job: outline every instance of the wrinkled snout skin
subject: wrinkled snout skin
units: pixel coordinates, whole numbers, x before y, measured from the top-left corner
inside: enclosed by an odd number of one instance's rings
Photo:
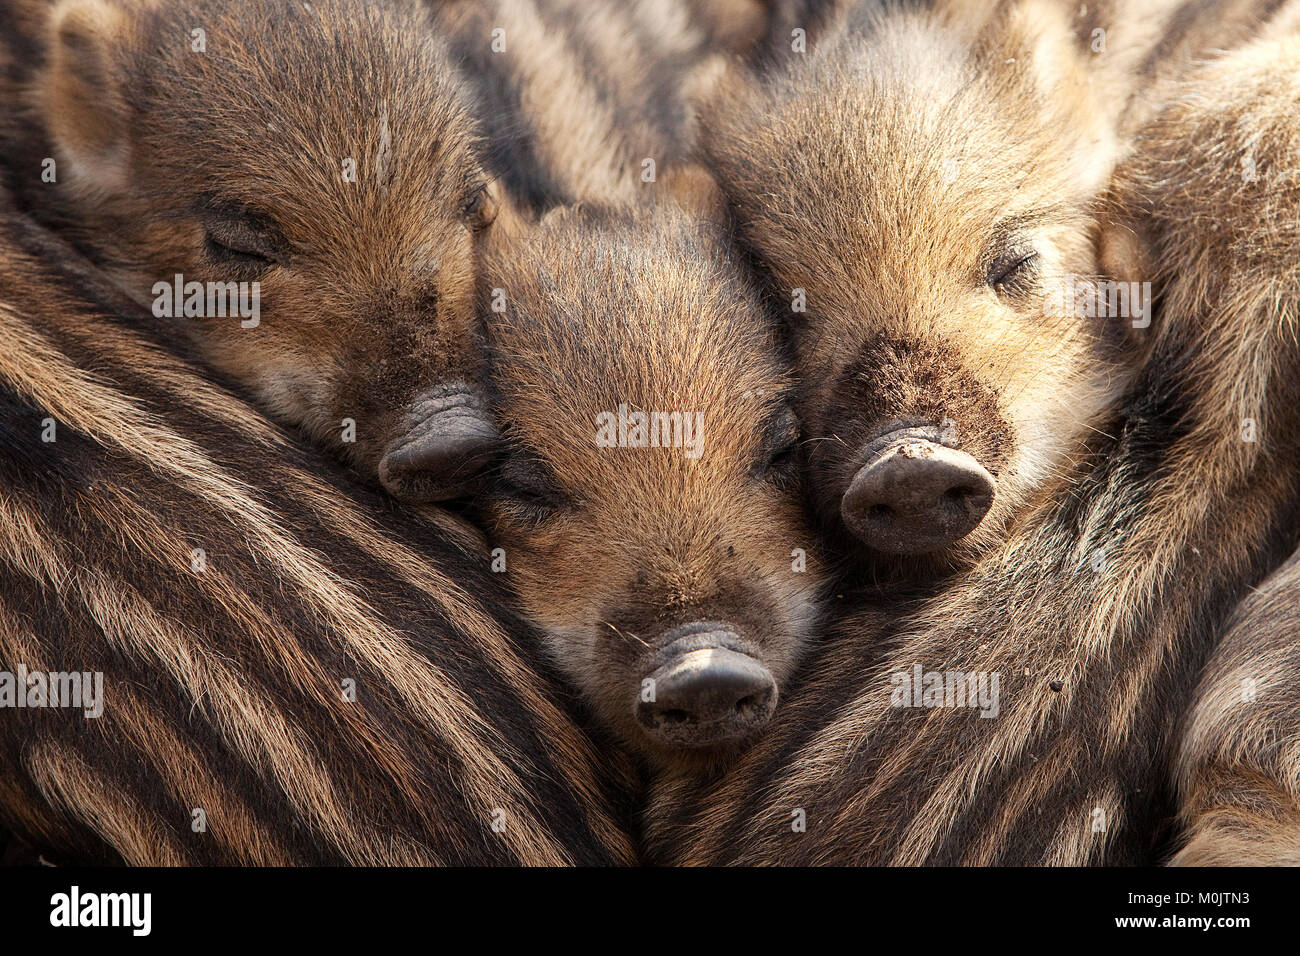
[[[943,444],[940,435],[926,435],[938,429],[902,429],[891,432],[871,444],[864,465],[856,472],[841,501],[841,517],[852,534],[868,546],[885,553],[924,554],[947,546],[973,531],[991,507],[996,489],[996,480],[972,455]]]
[[[664,746],[691,750],[740,744],[759,732],[775,710],[779,694],[775,679],[753,650],[736,632],[720,622],[707,622],[676,629],[664,638],[667,642],[655,659],[664,662],[644,678],[635,706],[637,720],[649,735]]]
[[[849,562],[863,565],[873,578],[922,576],[967,565],[997,546],[1014,520],[1046,484],[1085,452],[1097,417],[1120,395],[1142,345],[1129,316],[1082,301],[1072,280],[1101,274],[1099,197],[1109,182],[1118,144],[1089,78],[1090,60],[1079,55],[1063,9],[1008,30],[1005,4],[940,5],[883,13],[875,6],[852,5],[803,56],[792,58],[777,77],[739,77],[706,105],[702,120],[712,134],[700,143],[725,192],[748,249],[764,268],[773,300],[785,304],[800,385],[809,492],[823,527]],[[883,450],[874,444],[899,430],[921,430],[923,439]]]
[[[808,443],[811,495],[824,523],[847,549],[863,551],[886,563],[902,556],[945,556],[981,528],[998,498],[999,483],[1012,468],[1016,448],[1015,433],[1003,413],[997,393],[961,366],[961,351],[944,343],[881,338],[864,343],[854,360],[828,381],[810,383],[811,397],[804,404],[809,432],[835,435],[835,440]]]
[[[588,500],[581,513],[558,521],[550,528],[517,529],[501,509],[490,522],[494,541],[507,555],[509,579],[530,618],[541,627],[550,654],[604,722],[655,765],[691,770],[726,762],[761,730],[810,640],[820,597],[821,573],[814,556],[801,572],[791,554],[809,534],[775,498],[738,492],[740,501],[700,500],[698,488],[679,498],[671,482],[651,498],[633,495],[625,508],[617,500],[630,481],[611,481],[602,500]],[[670,514],[659,503],[673,500]]]
[[[500,433],[486,408],[479,388],[463,382],[456,382],[420,392],[399,424],[396,437],[386,447],[377,469],[381,482],[389,493],[400,500],[416,503],[445,501],[465,496],[473,490],[500,448]]]

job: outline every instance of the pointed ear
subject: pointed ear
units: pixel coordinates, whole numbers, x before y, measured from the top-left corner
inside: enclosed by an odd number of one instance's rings
[[[745,108],[759,101],[763,87],[759,74],[743,61],[716,55],[702,60],[682,81],[683,97],[699,130],[706,131],[723,122],[739,110],[743,115],[749,111]]]
[[[1144,353],[1153,341],[1152,330],[1156,263],[1153,243],[1145,228],[1138,220],[1118,213],[1109,213],[1101,217],[1097,241],[1097,261],[1103,277],[1110,280],[1128,284],[1130,290],[1130,315],[1123,317],[1122,335],[1139,348],[1139,354]]]
[[[708,3],[698,4],[698,16],[709,34],[712,48],[743,56],[750,54],[768,32],[774,12],[770,0],[714,0]]]
[[[541,214],[537,221],[538,228],[543,230],[553,228],[567,218],[574,216],[581,207],[580,203],[572,205],[560,205],[552,207]]]
[[[725,221],[728,215],[725,197],[713,176],[705,167],[696,163],[686,163],[673,167],[665,173],[663,180],[664,193],[681,208],[699,217],[717,222]]]
[[[493,179],[486,188],[486,198],[492,209],[492,220],[485,230],[488,241],[493,244],[516,241],[526,234],[530,226],[528,219],[515,203],[504,183],[497,179]]]
[[[120,77],[114,63],[114,52],[126,42],[130,25],[129,14],[110,0],[64,0],[52,11],[49,30],[50,54],[39,90],[43,115],[54,143],[78,174],[101,188],[116,190],[125,184],[124,151],[128,121]]]
[[[1150,281],[1152,261],[1146,240],[1132,224],[1115,221],[1103,223],[1098,242],[1098,255],[1101,268],[1106,275],[1121,281]]]

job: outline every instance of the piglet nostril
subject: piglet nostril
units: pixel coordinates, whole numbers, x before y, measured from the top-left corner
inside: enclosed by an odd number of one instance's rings
[[[482,406],[481,400],[472,391],[442,388],[421,394],[413,404],[401,432],[386,448],[379,464],[379,476],[386,489],[397,498],[412,502],[440,501],[458,497],[469,492],[498,451],[500,438],[497,428]]]
[[[654,737],[668,745],[688,748],[714,745],[742,739],[767,722],[776,706],[777,690],[774,679],[765,666],[749,655],[726,648],[708,647],[689,651],[669,661],[651,675],[655,692],[653,701],[639,701],[636,712],[637,720]]]
[[[478,463],[491,455],[495,447],[497,435],[488,422],[467,419],[446,422],[443,433],[424,436],[401,447],[390,449],[384,459],[386,473],[428,477],[446,481],[462,471],[468,472]]]
[[[849,530],[867,545],[889,553],[922,553],[942,548],[974,530],[990,508],[995,490],[995,479],[974,458],[965,452],[909,435],[888,445],[859,469],[841,501],[841,516]]]

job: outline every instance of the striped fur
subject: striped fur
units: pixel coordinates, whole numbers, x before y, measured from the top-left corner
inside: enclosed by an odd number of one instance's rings
[[[842,502],[873,440],[900,426],[943,428],[997,480],[989,516],[953,549],[924,563],[960,562],[991,547],[1021,506],[1087,440],[1087,418],[1114,401],[1141,350],[1122,322],[1056,313],[1046,308],[1069,276],[1093,277],[1099,270],[1093,204],[1107,181],[1120,146],[1107,113],[1092,96],[1086,59],[1075,49],[1073,33],[1059,11],[1043,3],[1025,3],[995,15],[958,4],[920,12],[871,4],[855,7],[791,70],[760,84],[741,82],[711,106],[709,133],[701,142],[740,218],[743,238],[762,262],[791,328],[806,389],[801,409],[814,502],[831,535],[843,527]],[[1014,281],[988,278],[1019,260],[1027,264]],[[873,571],[893,573],[900,561],[892,553],[874,562]]]
[[[687,101],[694,75],[707,79],[712,48],[685,8],[668,0],[651,0],[594,12],[585,4],[510,2],[435,6],[429,30],[447,45],[461,69],[456,76],[481,135],[487,172],[497,179],[505,212],[497,237],[508,237],[516,226],[523,234],[544,211],[576,202],[608,207],[635,206],[654,193],[642,177],[642,158],[654,159],[657,173],[678,190],[692,191],[673,171],[690,139],[691,117]],[[458,566],[423,583],[441,596],[445,588],[458,597],[477,588],[477,577]],[[438,685],[426,680],[425,697],[400,702],[424,714],[440,700]],[[281,672],[271,662],[251,661],[249,666],[269,682],[299,665],[286,658]],[[567,765],[550,772],[562,789],[571,783],[585,794],[595,794],[595,785],[570,776]],[[226,804],[252,822],[275,808],[226,799]],[[304,797],[322,792],[331,781],[319,775],[296,788]],[[172,774],[193,761],[175,749],[162,764]],[[291,735],[299,708],[285,706],[281,736]],[[223,394],[204,405],[210,414],[227,414],[228,398]],[[607,859],[624,859],[626,847],[611,845],[618,830],[610,828]],[[151,720],[159,736],[178,741],[164,717]],[[491,30],[504,28],[505,51],[493,53]],[[205,672],[187,682],[187,693],[198,695],[202,682],[214,679]],[[496,646],[496,634],[486,661],[499,653],[502,665],[511,664],[511,653]],[[527,674],[516,666],[504,675],[509,687],[525,680]],[[130,621],[147,608],[134,605],[116,612]],[[292,751],[282,749],[260,761],[294,760]],[[430,720],[455,720],[455,708],[434,713]],[[410,661],[395,662],[396,673],[420,670]],[[279,641],[266,641],[267,653],[286,654]],[[549,698],[525,698],[523,704],[543,709]],[[161,367],[129,388],[169,374]],[[253,413],[243,410],[241,418],[267,429]],[[224,6],[219,3],[208,8],[220,24]],[[596,830],[606,827],[605,813],[595,812]],[[176,661],[154,660],[153,668],[179,666]],[[566,841],[556,847],[557,860],[570,851]],[[326,8],[346,17],[348,4]],[[464,686],[482,694],[488,691],[472,681]],[[165,448],[145,449],[149,455],[163,455]],[[344,527],[340,533],[358,535],[357,527]],[[453,684],[440,691],[454,700]],[[383,359],[383,345],[368,350]],[[370,601],[370,591],[359,586],[358,593]],[[86,225],[72,222],[73,232],[82,232]],[[504,768],[491,765],[491,774],[502,775]],[[540,693],[542,678],[527,693]],[[399,763],[406,754],[398,753],[387,759]],[[388,246],[380,242],[374,252],[384,254]],[[250,522],[275,518],[275,511]],[[476,623],[481,631],[496,621]],[[256,753],[238,753],[252,762]],[[453,827],[450,839],[463,839]],[[548,714],[562,723],[563,713]],[[545,795],[529,791],[529,800]],[[440,69],[435,58],[427,69]]]
[[[1138,0],[1087,14],[1053,0],[1021,0],[995,5],[953,0],[910,5],[872,1],[845,5],[806,54],[792,55],[757,77],[737,69],[705,112],[702,147],[740,219],[742,239],[766,268],[773,297],[789,318],[807,391],[802,407],[815,504],[832,536],[843,532],[842,502],[874,438],[899,426],[943,428],[997,480],[991,510],[976,529],[953,547],[918,562],[924,569],[960,563],[992,546],[1027,501],[1085,446],[1093,416],[1112,406],[1151,337],[1131,328],[1130,316],[1063,315],[1049,308],[1076,279],[1148,280],[1139,245],[1125,225],[1112,223],[1101,195],[1139,120],[1214,31],[1178,23],[1174,3]],[[1168,66],[1144,75],[1151,50],[1169,45]],[[890,553],[871,568],[877,574],[894,574],[900,562]],[[1008,282],[1007,263],[1030,262]]]
[[[624,778],[557,701],[529,633],[508,614],[476,533],[445,513],[401,511],[377,498],[275,428],[170,343],[172,331],[116,298],[67,248],[16,214],[5,211],[0,295],[0,669],[103,671],[106,705],[97,721],[63,710],[0,710],[0,823],[60,858],[150,864],[413,863],[606,863],[630,861],[632,846],[613,813]],[[190,828],[195,807],[206,811],[206,833]],[[41,441],[44,420],[56,422],[56,441]],[[356,702],[343,699],[346,679],[356,682]]]
[[[581,0],[481,0],[434,3],[438,30],[461,69],[488,152],[484,162],[501,183],[515,215],[530,223],[552,208],[583,203],[610,206],[637,204],[647,191],[643,163],[653,159],[657,174],[689,160],[694,139],[694,101],[720,73],[723,61],[707,17],[698,15],[685,0],[636,0],[595,4]]]
[[[1300,865],[1300,791],[1298,787],[1296,678],[1300,677],[1300,640],[1293,625],[1298,564],[1295,555],[1240,605],[1203,676],[1181,733],[1176,773],[1185,843],[1173,860],[1180,865]],[[1242,265],[1242,283],[1259,302],[1295,300],[1300,282],[1300,33],[1300,4],[1290,4],[1272,34],[1243,49],[1205,75],[1156,130],[1167,143],[1175,133],[1201,145],[1196,157],[1202,164],[1232,171],[1240,184],[1233,189],[1228,175],[1213,194],[1172,159],[1151,174],[1168,180],[1169,192],[1205,196],[1200,220],[1169,230],[1173,253],[1195,258],[1198,275],[1212,257],[1231,256]],[[1249,379],[1206,379],[1224,412],[1260,403]],[[1259,340],[1223,342],[1246,362],[1262,368],[1272,361]],[[1260,427],[1270,430],[1295,427],[1290,411],[1271,406]],[[1207,225],[1223,239],[1215,248],[1199,249],[1190,233]],[[1203,300],[1216,294],[1211,271],[1193,291]],[[1256,163],[1254,182],[1240,183],[1247,155]],[[1163,222],[1169,215],[1155,206]]]
[[[483,245],[510,236],[553,206],[629,198],[641,190],[644,160],[665,171],[686,155],[692,89],[717,72],[709,30],[678,0],[649,0],[600,8],[572,0],[495,0],[485,3],[338,0],[259,7],[229,0],[172,0],[144,4],[106,0],[22,0],[7,25],[8,43],[29,63],[13,75],[8,121],[13,181],[33,213],[67,232],[138,301],[150,302],[159,281],[259,282],[262,312],[256,329],[224,317],[189,322],[208,360],[249,388],[264,409],[305,431],[404,500],[429,501],[460,496],[490,456],[491,437],[478,388],[481,369],[472,304]],[[436,444],[468,415],[480,437],[457,458]],[[58,159],[58,181],[39,180],[47,155]],[[205,30],[203,51],[191,49],[193,29]]]
[[[764,459],[791,432],[778,344],[745,265],[734,254],[720,197],[710,178],[689,161],[696,132],[691,101],[717,75],[719,40],[678,0],[648,0],[602,5],[564,0],[447,5],[452,43],[479,78],[490,140],[512,150],[492,168],[523,171],[527,177],[508,191],[529,198],[520,242],[494,243],[485,258],[484,323],[494,407],[507,442],[500,473],[477,501],[507,565],[506,578],[545,637],[548,652],[618,739],[655,766],[722,763],[735,749],[718,745],[693,752],[652,739],[634,717],[637,695],[672,633],[707,621],[725,625],[782,682],[811,634],[821,576],[796,493],[767,470]],[[622,408],[702,416],[705,431],[699,460],[678,449],[609,449],[596,444],[597,415]],[[486,41],[494,27],[503,31],[505,51],[492,54]],[[805,569],[794,570],[794,548],[813,551]]]
[[[748,55],[771,29],[772,9],[770,0],[690,0],[689,6],[708,30],[711,44],[714,48],[741,55]]]
[[[256,284],[257,315],[234,314],[234,303],[209,301],[197,316],[169,297],[163,303],[192,332],[206,359],[248,388],[264,409],[308,434],[402,498],[421,501],[455,497],[465,478],[438,474],[411,466],[422,434],[453,426],[430,410],[451,401],[479,410],[474,315],[476,264],[490,205],[469,103],[426,14],[410,5],[339,0],[261,7],[227,0],[168,0],[159,3],[67,0],[48,4],[25,81],[6,103],[11,179],[32,213],[62,230],[134,300],[159,309],[159,290],[181,283]],[[57,160],[57,179],[47,183],[42,156]]]
[[[1300,632],[1296,625],[1296,594],[1300,584],[1300,556],[1294,555],[1239,606],[1201,679],[1180,740],[1176,771],[1185,843],[1172,860],[1175,865],[1300,865],[1300,700],[1296,689],[1300,679]]]
[[[1095,0],[1085,3],[1074,0],[1049,0],[1044,6],[1068,17],[1081,51],[1086,51],[1092,64],[1093,83],[1110,87],[1101,100],[1127,119],[1131,133],[1152,116],[1148,110],[1159,105],[1158,89],[1164,82],[1173,82],[1198,61],[1232,49],[1249,40],[1286,0]],[[865,11],[899,11],[962,7],[994,18],[1021,4],[1021,0],[879,0],[760,0],[758,14],[744,32],[751,42],[735,44],[750,65],[765,73],[780,72],[815,49],[849,15],[860,15]],[[716,5],[707,0],[696,0],[706,13]],[[803,49],[796,49],[796,40],[802,40]]]
[[[849,0],[759,0],[757,15],[732,45],[732,49],[751,65],[764,69],[778,69],[789,62],[790,55],[809,49]],[[700,6],[707,8],[720,6],[712,0],[696,0]]]
[[[1231,605],[1294,546],[1300,510],[1300,358],[1299,127],[1296,121],[1295,6],[1274,12],[1253,43],[1194,67],[1143,131],[1116,176],[1111,203],[1152,242],[1152,274],[1162,297],[1148,357],[1116,411],[1103,420],[1072,468],[1025,509],[1004,542],[937,593],[864,587],[844,595],[845,606],[816,662],[802,673],[769,735],[724,777],[662,786],[646,816],[652,855],[660,861],[703,863],[1079,864],[1152,862],[1159,857],[1174,797],[1168,784],[1175,725]],[[916,665],[932,670],[997,673],[1001,682],[1001,713],[986,721],[973,709],[892,707],[890,677]],[[1259,178],[1244,179],[1240,159],[1251,149],[1259,159]],[[1256,441],[1243,441],[1247,418],[1257,427]],[[791,826],[799,811],[806,815],[806,833]]]

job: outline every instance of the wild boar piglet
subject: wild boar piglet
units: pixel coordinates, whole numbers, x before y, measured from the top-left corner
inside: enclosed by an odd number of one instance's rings
[[[694,768],[724,760],[766,723],[813,627],[821,573],[801,511],[794,451],[798,438],[790,385],[773,322],[764,316],[755,288],[733,260],[724,229],[663,202],[654,208],[620,212],[567,210],[551,215],[523,246],[488,268],[505,296],[503,311],[485,309],[493,401],[506,446],[498,480],[483,499],[486,522],[526,613],[542,630],[548,650],[600,718],[656,764]]]
[[[701,142],[740,222],[743,241],[761,263],[791,323],[804,399],[811,495],[828,529],[893,568],[952,564],[989,548],[1030,495],[1077,454],[1095,416],[1118,396],[1141,350],[1141,328],[1150,321],[1150,285],[1102,279],[1140,277],[1141,246],[1130,232],[1108,225],[1099,200],[1119,151],[1111,114],[1092,103],[1084,54],[1058,4],[1025,2],[972,12],[959,3],[916,12],[874,3],[857,5],[804,56],[761,80],[739,70],[707,108]]]
[[[495,449],[495,435],[481,399],[474,316],[476,247],[493,213],[472,115],[446,55],[418,6],[341,0],[265,5],[213,0],[180,0],[158,4],[66,0],[50,14],[48,61],[32,97],[54,146],[58,175],[50,193],[78,242],[136,298],[189,324],[209,361],[244,384],[268,410],[312,435],[407,500],[437,500],[459,495]]]

